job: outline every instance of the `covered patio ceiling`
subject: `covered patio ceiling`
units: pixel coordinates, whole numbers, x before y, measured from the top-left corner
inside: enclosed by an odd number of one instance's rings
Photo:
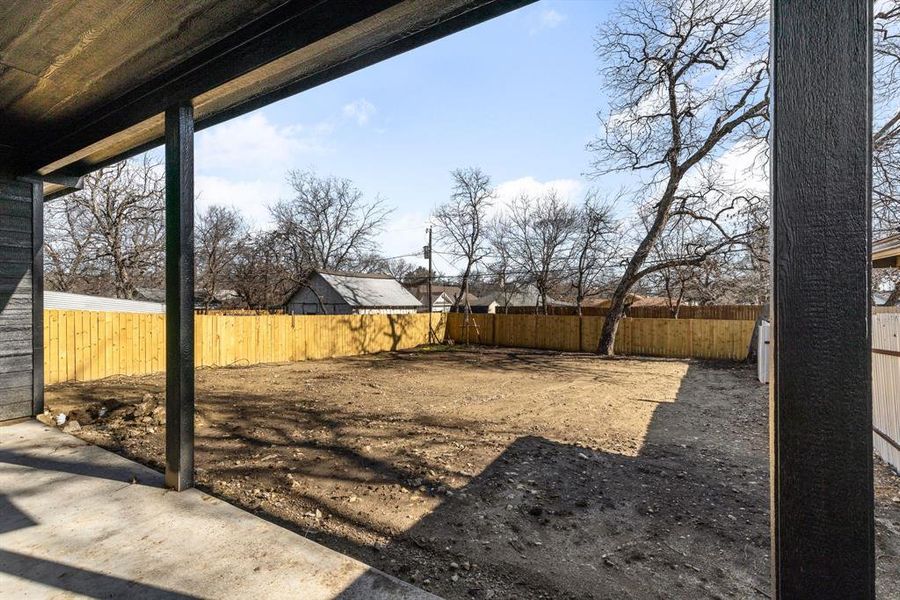
[[[77,2],[27,1],[0,3],[0,121],[0,174],[42,176],[46,197],[65,190],[77,176],[163,143],[165,107],[187,101],[193,104],[196,130],[202,129],[328,81],[527,4],[535,0],[198,0],[185,3],[160,0],[85,0]]]
[[[0,299],[0,315],[31,339],[16,339],[18,371],[6,370],[29,390],[32,415],[43,411],[42,318],[42,195],[63,192],[84,173],[166,141],[166,247],[167,329],[166,484],[177,490],[193,485],[194,398],[193,307],[193,132],[325,82],[518,7],[533,0],[117,0],[26,0],[0,3],[0,211],[11,244],[0,244],[0,284],[7,286]],[[872,250],[870,221],[872,0],[773,0],[771,17],[772,312],[770,440],[773,598],[875,598],[875,558],[872,461],[871,349],[869,290]]]

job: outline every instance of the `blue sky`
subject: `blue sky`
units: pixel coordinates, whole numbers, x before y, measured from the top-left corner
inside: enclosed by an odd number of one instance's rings
[[[597,111],[606,105],[592,42],[597,28],[617,2],[613,0],[545,0],[197,134],[196,171],[200,208],[212,203],[238,206],[251,222],[262,225],[268,220],[267,205],[291,194],[284,180],[287,169],[312,169],[321,174],[351,178],[368,197],[379,196],[395,210],[381,239],[383,254],[393,256],[419,250],[424,242],[424,224],[431,210],[449,196],[451,169],[477,165],[490,174],[502,197],[553,187],[576,201],[590,183],[584,178],[591,157],[584,146],[598,131]]]

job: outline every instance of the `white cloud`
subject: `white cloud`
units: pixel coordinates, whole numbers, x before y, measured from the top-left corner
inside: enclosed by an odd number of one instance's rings
[[[418,265],[427,265],[427,261],[422,256],[422,248],[427,243],[425,230],[428,217],[426,213],[415,211],[394,213],[389,217],[384,230],[378,237],[381,252],[384,256],[391,257],[413,253],[415,256],[403,258],[408,262]]]
[[[342,110],[344,117],[356,121],[358,125],[363,126],[367,124],[377,111],[375,105],[363,98],[356,100],[345,105]]]
[[[751,141],[741,141],[729,148],[720,156],[713,161],[712,168],[716,169],[720,177],[720,184],[733,190],[737,193],[744,193],[767,194],[769,185],[769,180],[766,160],[764,155],[765,145]],[[701,173],[696,169],[690,173],[685,183],[689,185],[695,182]]]
[[[268,206],[280,199],[290,197],[290,190],[285,180],[286,171],[292,168],[303,168],[312,158],[333,152],[328,141],[334,127],[328,120],[311,125],[299,124],[280,126],[270,121],[264,113],[254,113],[227,122],[199,133],[197,137],[196,157],[197,173],[195,185],[198,194],[197,207],[201,211],[213,203],[237,207],[253,226],[263,226],[269,222]]]
[[[580,181],[575,179],[559,179],[542,182],[531,176],[527,176],[518,179],[506,181],[497,185],[496,190],[498,200],[496,204],[498,208],[508,206],[511,201],[522,195],[536,197],[541,196],[551,191],[555,191],[561,198],[572,204],[577,203],[584,188],[584,184]]]
[[[686,173],[680,185],[682,192],[694,192],[705,193],[712,184],[716,190],[703,196],[710,209],[723,209],[732,205],[732,199],[748,195],[764,196],[768,194],[769,183],[767,165],[764,154],[765,145],[746,140],[728,147],[719,155],[703,161]],[[664,181],[658,181],[638,197],[638,204],[646,211],[662,192]],[[630,209],[626,216],[635,216],[634,212]]]
[[[309,126],[298,124],[287,126],[278,126],[270,122],[264,114],[257,113],[240,117],[199,133],[197,137],[197,162],[198,172],[209,169],[256,175],[281,170],[281,178],[285,169],[295,166],[300,156],[328,154],[327,136],[332,132],[332,126],[325,122]]]
[[[533,35],[538,33],[543,30],[556,28],[565,21],[567,17],[554,9],[545,9],[537,13],[532,13],[531,22],[530,34]]]
[[[280,199],[289,197],[290,191],[282,177],[271,179],[233,180],[222,177],[201,175],[195,178],[195,188],[198,196],[196,206],[199,213],[211,205],[226,205],[238,209],[251,226],[263,227],[270,222],[268,207]]]

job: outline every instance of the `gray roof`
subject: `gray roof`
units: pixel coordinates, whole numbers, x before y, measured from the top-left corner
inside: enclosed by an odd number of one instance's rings
[[[471,303],[472,306],[488,306],[495,301],[500,307],[535,307],[540,304],[538,290],[532,285],[527,285],[518,290],[509,290],[493,292],[480,297],[476,301]],[[547,304],[551,306],[560,306],[569,305],[571,304],[556,300],[548,296],[547,299]]]
[[[165,313],[165,304],[159,303],[78,294],[52,291],[45,291],[43,297],[45,309],[97,311],[140,313]]]
[[[454,298],[450,297],[446,292],[441,291],[439,292],[432,292],[432,304],[444,303],[445,304],[452,304]],[[428,301],[428,293],[420,294],[419,300],[424,306]]]
[[[358,307],[421,307],[421,302],[394,279],[388,275],[325,271],[316,272],[350,305]]]

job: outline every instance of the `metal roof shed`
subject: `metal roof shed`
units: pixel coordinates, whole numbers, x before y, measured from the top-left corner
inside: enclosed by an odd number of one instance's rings
[[[297,289],[287,303],[288,312],[292,314],[392,314],[415,313],[421,306],[421,302],[389,275],[331,271],[320,270],[312,272],[307,283]]]

